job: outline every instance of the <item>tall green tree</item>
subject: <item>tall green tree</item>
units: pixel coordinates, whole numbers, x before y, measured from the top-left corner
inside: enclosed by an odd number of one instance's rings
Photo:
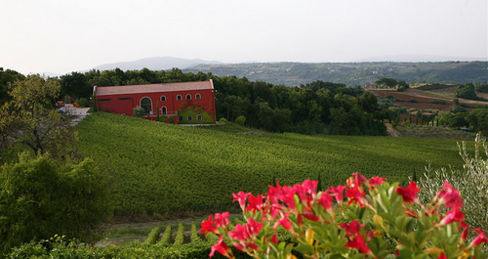
[[[44,79],[37,75],[31,75],[25,79],[14,82],[10,95],[12,98],[11,105],[14,107],[9,114],[13,119],[18,128],[11,132],[11,137],[18,140],[30,148],[36,153],[43,153],[48,152],[54,156],[60,156],[74,140],[73,133],[69,118],[58,113],[55,108],[55,101],[60,92],[60,85],[55,79]]]

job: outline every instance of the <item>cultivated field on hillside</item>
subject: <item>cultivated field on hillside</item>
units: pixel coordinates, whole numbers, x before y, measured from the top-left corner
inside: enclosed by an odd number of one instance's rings
[[[394,105],[402,107],[429,110],[450,111],[455,107],[454,102],[457,86],[453,85],[447,85],[447,87],[441,89],[423,90],[412,88],[401,92],[391,89],[367,89],[367,91],[371,92],[378,96],[385,98],[391,98]],[[479,106],[483,107],[488,104],[488,102],[458,98],[459,103],[463,104],[469,107],[475,107]],[[478,94],[479,97],[485,98],[486,94]]]
[[[160,214],[174,216],[184,212],[199,211],[205,212],[227,209],[232,205],[232,193],[240,190],[261,193],[267,190],[267,186],[276,180],[288,185],[302,181],[306,178],[316,179],[320,176],[324,187],[342,183],[354,172],[360,172],[369,177],[375,175],[386,177],[393,181],[403,181],[415,171],[420,174],[429,162],[435,167],[461,164],[457,151],[456,141],[442,139],[343,136],[311,136],[296,134],[277,134],[231,130],[225,130],[227,126],[216,126],[212,128],[187,127],[177,126],[130,117],[105,113],[95,113],[84,120],[78,127],[80,152],[84,155],[92,157],[101,169],[112,175],[113,198],[116,215]]]

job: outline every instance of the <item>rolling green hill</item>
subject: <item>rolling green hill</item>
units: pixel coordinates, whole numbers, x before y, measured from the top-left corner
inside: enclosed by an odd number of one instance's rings
[[[232,203],[231,193],[241,190],[261,193],[267,190],[267,186],[275,179],[284,184],[292,184],[308,178],[315,179],[320,175],[324,187],[343,183],[354,172],[359,172],[369,176],[378,175],[394,180],[403,181],[415,171],[421,173],[430,161],[434,167],[462,164],[457,154],[456,140],[407,138],[338,136],[310,136],[290,133],[278,134],[251,132],[247,129],[229,125],[206,128],[177,126],[125,116],[105,113],[96,113],[89,116],[78,125],[80,153],[92,157],[101,169],[113,176],[113,200],[116,206],[115,214],[120,215],[130,215],[159,213],[172,216],[185,212],[198,211],[206,212],[227,209]]]
[[[488,62],[476,61],[471,62],[372,62],[350,63],[300,63],[292,62],[270,63],[250,63],[228,64],[210,64],[200,65],[183,70],[189,72],[210,72],[219,76],[234,75],[238,77],[245,77],[253,81],[262,81],[277,84],[283,84],[289,86],[294,86],[319,80],[350,85],[364,85],[373,83],[378,79],[386,77],[409,82],[424,82],[451,83],[484,82],[488,82]]]

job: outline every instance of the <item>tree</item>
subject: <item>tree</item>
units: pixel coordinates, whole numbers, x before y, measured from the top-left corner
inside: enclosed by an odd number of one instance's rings
[[[23,80],[20,80],[13,83],[13,88],[10,94],[12,100],[10,104],[14,108],[9,111],[8,116],[12,118],[12,122],[17,126],[15,130],[10,130],[10,137],[20,140],[20,142],[31,148],[36,153],[43,153],[48,152],[54,156],[61,156],[63,152],[74,141],[73,132],[69,118],[58,113],[54,108],[55,99],[59,96],[60,90],[59,83],[53,79],[49,79],[45,80],[38,75],[32,75]]]
[[[15,71],[9,69],[5,70],[1,67],[0,68],[0,105],[1,105],[6,102],[11,98],[8,94],[9,90],[9,85],[13,82],[17,80],[21,80],[25,78],[23,75]]]
[[[477,94],[476,96],[475,88],[473,84],[472,84],[469,83],[465,85],[460,87],[459,88],[456,92],[456,97],[462,98],[469,99],[477,100],[478,98]]]
[[[383,87],[391,88],[395,87],[398,83],[395,79],[391,78],[380,78],[382,79],[378,79],[375,83],[376,83],[376,85]]]
[[[60,77],[61,93],[64,97],[66,95],[78,98],[84,97],[85,98],[89,98],[92,94],[92,87],[88,83],[86,78],[84,74],[76,72],[72,72],[71,74],[64,75]]]

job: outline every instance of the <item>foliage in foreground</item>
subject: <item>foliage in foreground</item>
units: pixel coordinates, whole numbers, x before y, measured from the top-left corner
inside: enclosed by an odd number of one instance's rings
[[[101,175],[91,159],[87,159],[78,164],[71,164],[61,165],[54,162],[45,155],[31,158],[26,152],[19,156],[18,163],[3,165],[0,169],[0,237],[0,253],[8,251],[10,248],[25,242],[47,238],[60,233],[87,240],[95,226],[109,215],[110,211],[109,201],[107,201],[106,178]]]
[[[202,259],[207,258],[211,250],[211,243],[207,241],[192,242],[187,244],[167,246],[162,244],[145,244],[135,241],[128,246],[120,247],[115,246],[99,247],[93,247],[86,244],[73,241],[68,241],[63,237],[57,235],[50,239],[27,243],[12,250],[8,257],[13,259],[22,258],[50,259],[81,258],[158,258],[177,259],[184,259],[191,258],[196,259],[200,258]],[[236,250],[235,253],[237,258],[249,258],[248,256]],[[217,256],[219,259],[224,257]]]
[[[212,247],[210,258],[217,252],[227,257],[234,258],[232,251],[227,244],[231,244],[236,248],[256,258],[295,258],[291,251],[297,252],[307,258],[427,258],[454,259],[487,258],[488,254],[481,251],[482,244],[488,242],[486,235],[481,229],[472,229],[464,222],[463,203],[460,193],[446,181],[443,187],[428,204],[422,204],[416,195],[420,190],[413,181],[406,187],[388,183],[385,178],[373,176],[370,180],[355,172],[347,181],[347,185],[332,186],[325,191],[316,191],[318,181],[306,180],[301,184],[290,186],[270,186],[267,195],[254,195],[242,192],[233,195],[240,206],[247,223],[234,225],[228,221],[229,212],[217,213],[202,222],[201,232],[219,234],[218,242]],[[294,242],[279,242],[275,229],[283,228],[295,238]],[[467,240],[470,230],[476,236],[471,240]]]
[[[116,204],[115,211],[117,215],[151,214],[156,212],[166,216],[174,216],[181,212],[226,210],[230,207],[234,207],[228,194],[239,190],[258,193],[266,191],[268,185],[278,180],[284,184],[291,184],[302,181],[307,178],[316,179],[321,174],[323,186],[339,184],[349,177],[345,172],[374,172],[395,181],[404,181],[415,171],[420,172],[430,160],[433,166],[440,167],[449,164],[460,166],[456,153],[455,140],[436,139],[370,137],[334,136],[311,136],[287,133],[283,134],[273,134],[256,132],[246,128],[230,132],[221,131],[231,124],[211,128],[176,126],[124,116],[105,113],[94,113],[86,118],[78,125],[79,151],[82,155],[90,156],[103,171],[113,174],[112,199]]]
[[[461,170],[452,169],[448,170],[444,168],[432,172],[429,168],[420,181],[419,185],[423,191],[421,197],[424,199],[431,197],[436,193],[438,186],[440,186],[446,181],[452,183],[453,187],[457,189],[463,194],[464,200],[464,211],[466,215],[465,221],[470,225],[484,230],[488,230],[488,146],[485,139],[478,134],[475,139],[474,156],[469,155],[464,142],[459,146],[459,154],[464,162],[463,169]]]

